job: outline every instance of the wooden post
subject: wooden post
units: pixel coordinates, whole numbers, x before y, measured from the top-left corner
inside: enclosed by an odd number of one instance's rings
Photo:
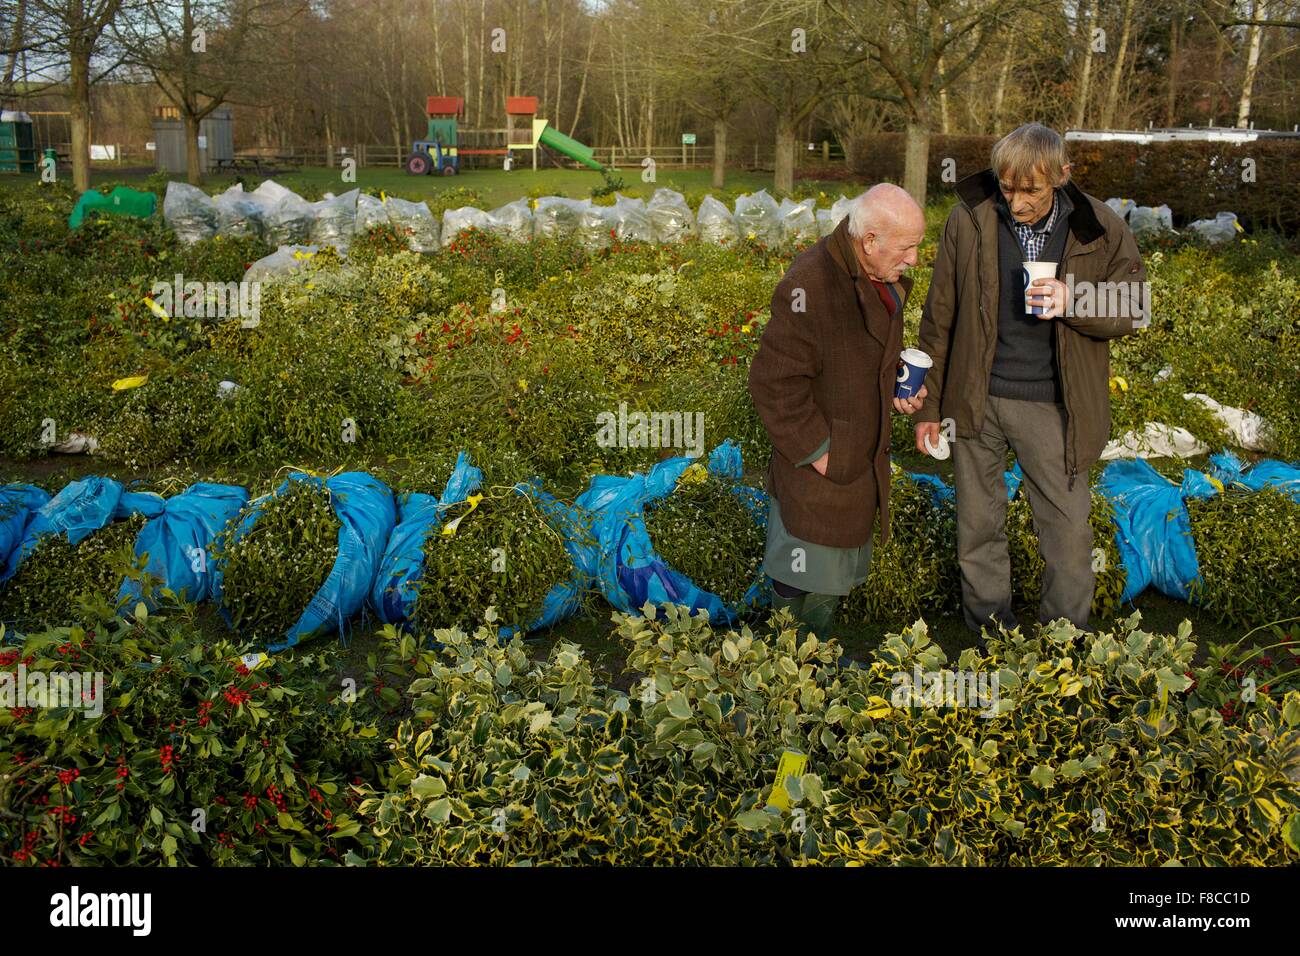
[[[754,148],[754,158],[753,165],[756,170],[758,168],[759,160],[759,148],[757,143],[755,143]]]
[[[822,140],[822,158],[824,163],[828,163],[830,158],[830,145],[828,140]]]

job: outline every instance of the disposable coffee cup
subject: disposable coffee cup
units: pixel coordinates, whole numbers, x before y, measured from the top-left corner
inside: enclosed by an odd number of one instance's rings
[[[933,364],[932,359],[920,349],[907,348],[901,352],[898,364],[895,397],[902,399],[913,398],[923,385],[926,374]]]
[[[1054,278],[1056,274],[1057,263],[1040,261],[1022,261],[1022,269],[1025,286],[1025,315],[1043,315],[1047,307],[1031,305],[1029,298],[1032,284],[1035,280],[1045,278]]]

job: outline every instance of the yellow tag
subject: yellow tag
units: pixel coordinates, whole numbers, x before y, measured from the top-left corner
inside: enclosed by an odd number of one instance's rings
[[[1239,221],[1234,219],[1234,226],[1238,232],[1244,232],[1244,227],[1242,227]]]
[[[1116,381],[1119,387],[1122,392],[1127,392],[1128,386],[1126,379],[1122,377],[1117,376]]]
[[[305,252],[300,250],[296,250],[292,253],[295,259],[303,260],[311,258],[314,254],[313,252]]]
[[[257,652],[241,656],[240,660],[251,672],[271,663],[270,657],[266,654],[261,652]]]
[[[112,383],[113,390],[124,390],[139,387],[145,384],[148,379],[148,375],[143,375],[119,379]]]
[[[1218,492],[1222,494],[1225,490],[1223,483],[1215,477],[1207,474],[1208,479]]]
[[[776,779],[768,800],[768,805],[776,806],[784,811],[790,809],[790,802],[789,795],[784,786],[785,779],[790,776],[800,777],[807,765],[808,759],[807,755],[794,751],[788,750],[783,752],[779,760],[776,772]]]
[[[475,510],[484,496],[481,494],[471,495],[466,499],[470,506],[468,510],[444,526],[441,533],[444,536],[453,536],[455,533],[460,522],[470,513]]]
[[[703,464],[696,462],[686,468],[678,478],[678,484],[686,484],[700,482],[704,481],[707,476],[707,470]]]
[[[384,190],[381,190],[380,197],[381,203],[386,202],[386,194]]]
[[[142,300],[153,314],[165,321],[169,321],[170,317],[164,308],[151,298],[146,297]]]

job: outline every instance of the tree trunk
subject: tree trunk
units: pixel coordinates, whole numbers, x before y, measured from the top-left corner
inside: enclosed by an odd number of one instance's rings
[[[941,126],[942,135],[948,135],[951,131],[951,126],[948,91],[946,86],[939,91]],[[937,61],[938,70],[941,76],[943,72],[943,60],[941,55]]]
[[[1132,22],[1133,0],[1126,0],[1124,10],[1122,23],[1120,45],[1111,74],[1100,125],[1108,130],[1114,122],[1118,104],[1120,81],[1125,69]]]
[[[1248,128],[1252,102],[1253,87],[1258,71],[1263,33],[1263,27],[1257,24],[1249,28],[1249,50],[1238,108],[1236,124],[1237,128],[1244,129]],[[1264,21],[1268,20],[1268,0],[1255,0],[1252,10],[1251,20]]]
[[[484,76],[485,59],[488,51],[488,42],[485,30],[486,0],[480,0],[479,35],[480,39],[476,104],[476,128],[482,128],[483,118]],[[519,42],[520,38],[515,38],[515,42]]]
[[[1080,129],[1084,128],[1091,75],[1093,53],[1092,48],[1092,37],[1096,22],[1096,5],[1088,4],[1086,22],[1081,19],[1082,41],[1082,58],[1081,73],[1076,94],[1073,117],[1073,128]]]
[[[1175,10],[1170,22],[1170,43],[1168,67],[1168,79],[1165,122],[1165,126],[1172,128],[1177,122],[1176,113],[1178,56],[1180,25],[1180,11]]]
[[[437,86],[437,95],[447,95],[446,82],[444,68],[444,60],[439,21],[440,21],[439,11],[436,4],[428,13],[432,21],[434,40],[434,53],[435,79]]]
[[[184,110],[183,115],[186,143],[187,183],[197,186],[201,185],[203,172],[199,150],[199,141],[200,119],[189,110]]]
[[[930,132],[928,115],[924,116],[909,118],[906,129],[905,142],[905,165],[903,186],[916,202],[924,208],[927,192],[927,178]]]
[[[774,173],[774,189],[779,194],[789,194],[793,192],[793,175],[795,144],[795,125],[791,116],[783,110],[778,112],[776,122]]]
[[[469,40],[469,13],[468,0],[464,0],[462,4],[460,25],[462,42],[462,64],[463,82],[462,86],[463,94],[467,96],[471,86],[471,66]],[[470,114],[466,110],[466,120]]]
[[[20,48],[23,44],[25,26],[26,4],[27,0],[19,0],[15,11],[13,24],[9,40],[9,51],[2,81],[0,81],[0,95],[7,100],[12,96],[16,64]]]
[[[556,58],[556,88],[554,104],[551,114],[554,118],[553,126],[558,130],[562,129],[561,118],[563,103],[562,97],[563,87],[563,80],[565,21],[567,5],[562,5],[560,11],[560,19],[558,39],[558,50]]]
[[[1000,70],[993,103],[992,130],[995,135],[999,135],[1002,129],[1002,120],[1005,95],[1012,59],[1012,45],[1008,43]]]
[[[720,190],[725,187],[726,158],[728,125],[726,119],[722,117],[715,117],[713,124],[714,153],[713,158],[711,187]]]
[[[90,161],[89,157],[90,119],[89,87],[90,65],[90,50],[71,49],[70,55],[69,103],[72,163],[73,167],[73,187],[79,194],[90,189]]]
[[[589,36],[587,48],[585,55],[573,122],[568,135],[573,136],[578,126],[586,90],[591,61],[596,35],[596,28],[594,23],[590,23],[588,28]]]

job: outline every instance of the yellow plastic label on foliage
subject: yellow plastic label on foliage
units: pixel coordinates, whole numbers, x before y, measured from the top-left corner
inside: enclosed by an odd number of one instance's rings
[[[386,202],[386,192],[381,189],[380,196],[381,203]]]
[[[696,462],[685,469],[678,478],[678,484],[685,484],[703,482],[707,477],[707,469],[702,463]]]
[[[305,252],[301,250],[296,250],[292,253],[295,259],[303,260],[308,259],[314,256],[315,252]]]
[[[776,806],[784,811],[790,809],[790,799],[784,785],[786,778],[790,776],[800,777],[807,766],[808,759],[807,755],[794,751],[788,750],[783,752],[779,760],[776,772],[776,779],[768,800],[768,805]]]
[[[1224,493],[1225,488],[1221,480],[1211,475],[1206,475],[1207,478],[1220,494]]]
[[[258,652],[241,656],[240,662],[246,666],[250,671],[254,671],[271,663],[271,658],[266,653]]]
[[[164,308],[151,298],[145,297],[143,301],[153,314],[165,321],[170,321],[170,316]]]
[[[475,510],[484,496],[481,494],[470,495],[466,500],[469,504],[469,509],[465,512],[444,526],[441,533],[444,536],[453,536],[455,533],[460,522],[470,513]]]
[[[124,390],[139,387],[145,384],[148,379],[148,375],[142,375],[123,378],[117,380],[112,383],[112,389],[117,390]]]

